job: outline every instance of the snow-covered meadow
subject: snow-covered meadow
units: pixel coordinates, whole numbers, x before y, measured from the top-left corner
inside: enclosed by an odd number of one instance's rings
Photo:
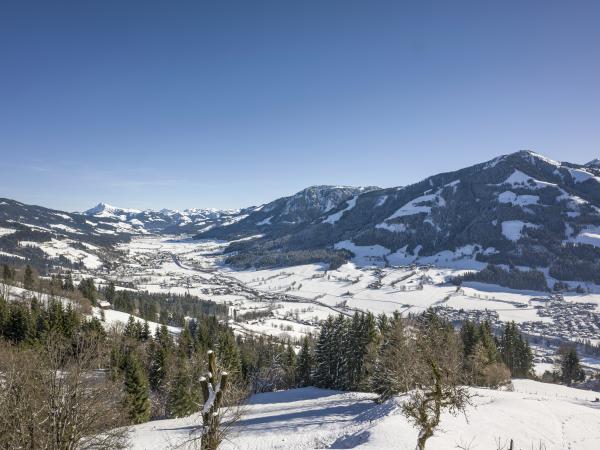
[[[401,413],[400,407],[405,397],[399,397],[382,404],[373,403],[373,394],[331,391],[312,388],[253,395],[244,410],[244,414],[223,444],[222,449],[295,449],[350,448],[412,450],[415,446],[418,432]],[[514,439],[515,449],[524,450],[595,450],[600,448],[600,405],[598,393],[526,380],[513,380],[514,392],[472,388],[473,404],[464,415],[453,416],[447,413],[443,414],[440,428],[428,442],[427,448],[433,450],[446,450],[458,448],[483,449],[507,448],[510,439]],[[201,420],[194,415],[186,418],[150,422],[134,427],[131,436],[131,448],[137,450],[156,450],[179,444],[188,437]]]

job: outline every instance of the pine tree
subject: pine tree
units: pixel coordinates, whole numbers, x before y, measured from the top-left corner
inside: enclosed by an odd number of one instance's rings
[[[104,296],[105,298],[108,302],[113,303],[115,298],[116,291],[114,282],[110,281],[106,288],[104,292]]]
[[[193,385],[191,376],[191,372],[188,361],[184,358],[180,358],[177,362],[177,367],[175,376],[169,395],[169,409],[171,417],[184,417],[189,415],[198,409],[198,404],[194,400]]]
[[[75,289],[71,274],[69,271],[65,277],[63,283],[62,289],[67,292],[73,292]]]
[[[469,320],[467,320],[463,325],[461,329],[461,337],[463,345],[463,349],[465,358],[468,358],[474,350],[477,340],[477,332],[475,323]]]
[[[317,342],[315,346],[315,368],[312,377],[315,386],[325,388],[333,387],[333,344],[332,339],[334,323],[331,315],[322,324]]]
[[[312,350],[310,346],[308,337],[304,337],[303,339],[301,348],[297,358],[296,379],[299,387],[305,387],[311,385],[311,374],[313,369],[314,361],[314,356]]]
[[[561,381],[570,387],[573,381],[583,381],[585,378],[585,373],[581,367],[579,357],[576,348],[573,346],[566,346],[559,349],[560,359]]]
[[[221,332],[218,339],[217,351],[219,360],[223,367],[229,374],[230,380],[236,380],[241,373],[241,364],[239,352],[234,336],[229,330],[225,332]]]
[[[511,322],[506,324],[500,340],[500,352],[502,360],[506,365],[510,371],[513,377],[526,377],[530,375],[533,367],[533,355],[528,342],[524,340],[518,331],[515,323]]]
[[[296,385],[297,361],[297,356],[295,352],[294,347],[288,339],[283,355],[283,365],[285,372],[285,383],[288,387],[292,387]]]
[[[18,343],[30,340],[34,335],[34,324],[32,323],[31,316],[27,308],[17,304],[18,305],[11,305],[9,309],[8,316],[5,325],[4,334],[6,338],[16,343]]]
[[[385,333],[382,337],[382,342],[378,350],[372,380],[372,388],[375,393],[379,394],[379,401],[384,401],[396,394],[406,392],[412,387],[413,380],[410,371],[410,364],[414,357],[413,351],[414,347],[409,341],[405,328],[403,319],[399,316],[395,316],[390,322]]]
[[[146,341],[148,341],[151,336],[149,324],[147,320],[145,320],[143,324],[143,326],[141,334],[141,340]]]
[[[97,292],[96,287],[94,283],[93,278],[82,279],[78,287],[79,290],[85,298],[87,298],[95,307],[97,298]]]
[[[190,358],[194,350],[193,339],[190,331],[186,323],[182,331],[179,336],[178,345],[178,352],[181,357]]]
[[[133,316],[129,316],[128,320],[123,332],[124,336],[126,336],[134,339],[138,339],[139,335],[138,337],[136,326],[136,322],[137,323]]]
[[[14,273],[12,269],[6,264],[4,264],[3,267],[3,279],[6,284],[10,283],[15,280],[14,279]]]
[[[126,395],[125,402],[125,407],[129,418],[132,423],[137,424],[148,421],[150,417],[151,408],[148,391],[148,383],[143,370],[137,358],[131,350],[126,354],[125,373],[125,391]]]
[[[29,290],[33,290],[34,286],[34,276],[33,271],[30,265],[27,265],[24,273],[23,284],[24,289]]]

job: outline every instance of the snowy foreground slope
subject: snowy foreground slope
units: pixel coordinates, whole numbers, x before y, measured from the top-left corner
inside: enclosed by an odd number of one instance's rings
[[[243,418],[234,428],[229,440],[221,446],[225,449],[307,449],[330,448],[400,449],[415,449],[417,432],[400,413],[401,398],[378,405],[374,403],[371,394],[342,392],[309,388],[254,395],[248,405]],[[513,380],[514,392],[473,389],[474,403],[465,416],[443,415],[441,428],[428,443],[427,448],[432,450],[461,448],[480,449],[496,449],[498,441],[503,446],[511,437],[515,442],[515,449],[576,450],[600,449],[600,403],[595,401],[599,393],[540,383],[528,380]],[[131,449],[164,449],[182,442],[199,419],[196,415],[185,418],[150,422],[134,427],[131,436]]]

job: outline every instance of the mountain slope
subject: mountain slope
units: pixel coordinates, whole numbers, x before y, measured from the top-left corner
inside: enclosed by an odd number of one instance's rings
[[[342,203],[372,188],[360,188],[344,186],[311,186],[291,196],[280,198],[256,208],[240,221],[233,224],[212,229],[198,235],[197,238],[213,238],[233,240],[258,234],[274,236],[291,232],[298,229],[307,223],[327,212],[333,210]]]
[[[533,152],[522,151],[456,171],[438,174],[407,187],[373,190],[362,193],[291,233],[234,244],[228,250],[239,252],[229,258],[229,262],[241,267],[314,262],[325,253],[329,261],[339,262],[339,258],[347,258],[349,251],[355,254],[372,254],[392,264],[409,263],[419,258],[435,263],[468,257],[487,262],[549,268],[552,275],[559,279],[600,281],[600,208],[600,168],[553,161]]]
[[[59,263],[65,266],[95,268],[102,266],[102,254],[119,243],[128,241],[131,236],[142,232],[136,227],[112,217],[89,217],[81,214],[64,212],[34,205],[29,205],[13,200],[0,198],[0,262],[21,263],[25,262],[42,268],[49,264]]]

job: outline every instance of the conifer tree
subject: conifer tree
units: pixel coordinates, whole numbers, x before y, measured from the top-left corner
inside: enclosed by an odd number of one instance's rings
[[[146,341],[148,341],[151,336],[149,324],[147,320],[145,320],[143,324],[141,335],[141,340]]]
[[[34,276],[33,271],[30,265],[27,265],[24,273],[23,284],[24,289],[29,290],[33,290],[34,286]]]
[[[188,361],[185,359],[180,358],[177,362],[177,367],[174,379],[169,394],[169,409],[171,417],[184,417],[191,414],[198,409],[198,404],[194,401],[193,384],[191,376],[191,372]]]
[[[132,350],[126,353],[125,374],[125,407],[129,418],[132,423],[137,424],[145,422],[149,420],[151,411],[148,390],[148,383],[143,370],[138,360]]]
[[[533,367],[533,355],[530,346],[522,337],[518,331],[515,323],[511,322],[506,324],[500,340],[500,351],[502,359],[510,371],[513,377],[525,377],[529,376]]]
[[[585,378],[585,373],[581,367],[579,357],[576,348],[573,346],[564,346],[559,349],[560,360],[561,380],[564,383],[569,386],[575,381],[583,381]]]
[[[310,346],[308,337],[304,337],[303,339],[301,348],[297,358],[296,379],[299,387],[305,387],[311,385],[311,373],[313,369],[314,361],[314,357]]]
[[[315,346],[315,368],[312,377],[315,386],[326,388],[333,386],[333,344],[332,340],[334,323],[332,316],[329,316],[322,324],[317,342]]]
[[[3,267],[3,278],[4,282],[8,284],[9,283],[13,281],[14,281],[14,273],[10,267],[6,264],[4,264]]]
[[[15,305],[10,307],[7,319],[5,325],[4,334],[6,338],[16,343],[24,342],[31,339],[34,334],[34,328],[31,320],[31,316],[27,308],[20,305]]]
[[[116,291],[114,282],[110,281],[106,288],[104,292],[104,296],[107,301],[111,303],[113,303],[115,298]]]
[[[137,323],[133,316],[129,316],[128,320],[125,326],[123,333],[126,336],[134,339],[138,339],[139,336],[138,336],[136,328],[136,323]]]
[[[406,392],[411,388],[413,383],[410,364],[414,357],[414,346],[410,343],[405,329],[404,320],[397,314],[389,323],[382,337],[382,341],[378,351],[372,381],[372,388],[375,393],[379,394],[379,401],[384,401],[396,394]]]
[[[182,331],[179,336],[178,343],[178,352],[181,357],[190,358],[194,350],[193,338],[186,322]]]
[[[82,279],[79,284],[78,288],[84,297],[89,300],[95,307],[97,298],[97,290],[93,278]]]
[[[229,373],[229,377],[231,381],[235,380],[241,373],[241,362],[238,348],[233,335],[230,331],[220,332],[217,348],[218,358],[223,368]]]
[[[65,277],[63,283],[62,289],[67,292],[73,292],[75,289],[71,274],[69,271]]]
[[[294,347],[288,339],[283,355],[283,365],[285,373],[285,381],[286,385],[291,387],[296,385],[297,361],[297,356],[295,352]]]

